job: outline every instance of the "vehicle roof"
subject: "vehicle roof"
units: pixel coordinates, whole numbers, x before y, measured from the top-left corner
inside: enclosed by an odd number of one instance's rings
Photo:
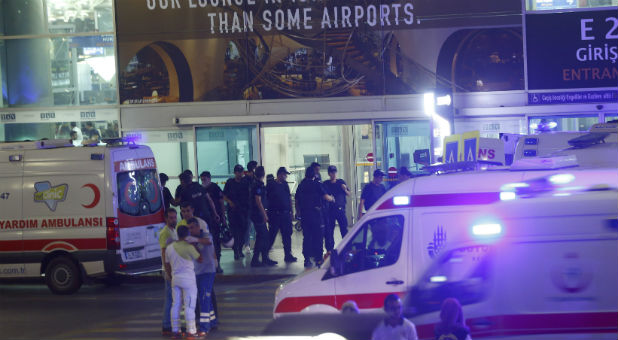
[[[479,199],[479,204],[489,204],[499,201],[500,193],[503,186],[510,183],[515,183],[556,174],[573,174],[574,179],[570,186],[590,187],[595,185],[604,184],[614,187],[618,186],[618,168],[588,168],[572,167],[574,168],[537,171],[510,171],[506,170],[494,171],[482,171],[460,172],[448,174],[424,176],[410,179],[392,188],[377,201],[369,211],[399,208],[390,204],[395,196],[436,196],[436,199],[451,200],[452,204],[442,202],[438,205],[469,205],[475,203],[466,200]],[[463,194],[475,194],[479,194],[473,197]]]
[[[76,147],[72,146],[47,148],[29,148],[7,149],[0,149],[0,162],[9,162],[8,155],[19,154],[24,154],[23,162],[29,162],[64,161],[83,160],[85,159],[90,160],[92,154],[105,154],[111,150],[126,149],[126,148],[139,149],[147,148],[147,146],[139,145],[97,145],[99,146]]]

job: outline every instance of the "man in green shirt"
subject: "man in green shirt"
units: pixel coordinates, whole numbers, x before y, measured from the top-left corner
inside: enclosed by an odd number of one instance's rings
[[[170,312],[172,304],[171,285],[171,278],[165,270],[165,254],[167,246],[178,239],[175,228],[177,224],[177,213],[175,209],[172,208],[165,211],[164,215],[166,224],[161,230],[159,237],[159,243],[161,250],[161,258],[163,266],[162,270],[163,272],[165,288],[164,294],[164,301],[162,325],[162,336],[171,336],[171,319]]]

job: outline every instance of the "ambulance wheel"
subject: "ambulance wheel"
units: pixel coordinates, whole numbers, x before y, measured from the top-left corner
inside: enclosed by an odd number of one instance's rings
[[[82,281],[79,269],[76,263],[66,256],[62,256],[52,259],[47,266],[45,273],[45,277],[46,283],[51,291],[56,294],[63,295],[71,294],[77,291],[82,285]]]

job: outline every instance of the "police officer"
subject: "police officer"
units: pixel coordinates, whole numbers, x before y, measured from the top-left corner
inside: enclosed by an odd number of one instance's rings
[[[238,164],[234,168],[234,177],[228,179],[224,187],[224,198],[228,205],[228,219],[234,238],[234,259],[238,260],[243,257],[242,250],[244,245],[245,237],[248,225],[249,199],[249,181],[243,179],[243,175],[244,169],[242,165]]]
[[[292,225],[292,219],[293,215],[291,195],[287,180],[287,176],[290,174],[285,167],[280,167],[277,172],[277,178],[267,183],[267,189],[268,211],[270,227],[270,232],[269,249],[272,248],[278,232],[281,231],[282,241],[285,255],[284,260],[287,263],[297,262],[297,258],[292,255],[291,245]]]
[[[322,255],[323,232],[324,226],[323,222],[322,199],[332,202],[334,198],[325,192],[321,183],[314,180],[316,175],[314,168],[310,166],[306,169],[304,178],[299,185],[295,194],[296,206],[296,210],[302,222],[303,234],[303,247],[304,265],[307,269],[313,266],[311,259],[313,259],[318,266],[322,264],[323,260]]]
[[[413,177],[412,173],[406,168],[408,167],[401,167],[399,170],[399,177],[397,185]]]
[[[270,259],[268,255],[270,239],[267,227],[268,217],[263,202],[266,195],[266,189],[263,182],[265,175],[264,166],[259,166],[255,168],[253,184],[251,188],[250,213],[250,217],[256,230],[256,237],[253,257],[251,263],[251,267],[272,266],[277,264],[277,262]],[[262,259],[260,262],[260,255]]]
[[[258,165],[257,161],[252,160],[247,163],[247,166],[243,179],[246,181],[250,191],[253,186],[256,180],[254,174],[255,169]],[[250,252],[250,243],[251,235],[255,235],[255,228],[253,222],[251,218],[248,219],[248,224],[244,238],[245,250],[246,252]],[[251,202],[252,198],[250,196],[249,201]]]
[[[214,204],[207,191],[197,182],[192,182],[193,176],[191,170],[186,170],[179,175],[181,183],[177,188],[175,194],[175,200],[178,205],[184,202],[190,202],[194,209],[194,215],[206,221],[209,225],[218,222],[220,218],[216,213]]]
[[[328,194],[334,197],[334,202],[328,203],[328,218],[326,219],[325,238],[325,247],[327,252],[333,251],[334,245],[334,235],[335,221],[337,221],[339,225],[341,236],[343,239],[347,232],[348,223],[345,210],[346,204],[346,197],[351,195],[344,180],[337,178],[337,167],[331,164],[328,169],[329,180],[323,182],[324,188]]]
[[[364,187],[361,194],[361,198],[359,206],[358,216],[359,220],[362,216],[363,206],[367,212],[373,204],[386,192],[386,189],[382,183],[385,174],[380,169],[376,169],[373,174],[373,180]]]

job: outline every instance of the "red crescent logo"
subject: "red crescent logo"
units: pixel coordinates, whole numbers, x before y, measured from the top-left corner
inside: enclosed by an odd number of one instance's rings
[[[87,187],[89,188],[93,191],[94,195],[93,201],[89,204],[83,204],[81,205],[85,208],[90,209],[94,207],[99,203],[101,195],[99,189],[96,185],[89,183],[84,185],[83,184],[82,188]]]

